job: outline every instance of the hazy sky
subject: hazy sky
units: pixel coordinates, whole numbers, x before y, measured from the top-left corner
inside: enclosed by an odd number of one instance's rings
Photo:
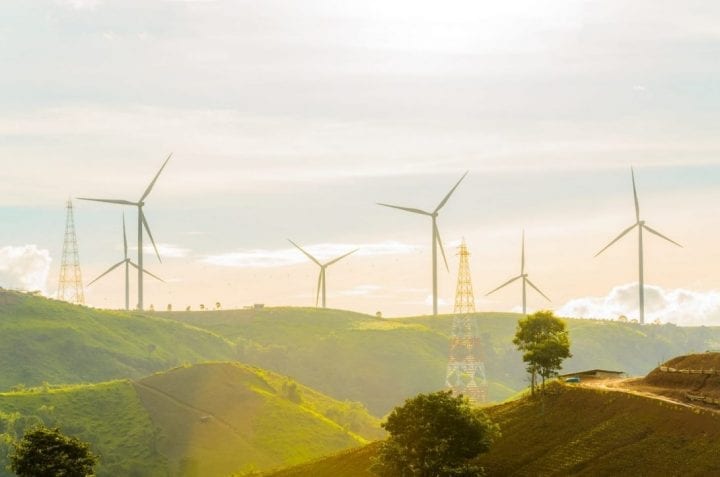
[[[466,169],[470,173],[440,215],[440,230],[448,249],[450,272],[440,274],[441,311],[451,311],[458,263],[454,246],[465,236],[473,254],[471,263],[479,310],[513,310],[521,303],[519,286],[485,298],[483,294],[519,272],[520,236],[526,230],[529,277],[554,300],[551,304],[530,293],[530,308],[550,307],[568,315],[636,316],[637,244],[633,234],[596,259],[592,255],[634,221],[629,166],[635,165],[643,215],[648,224],[685,245],[682,250],[651,236],[646,240],[648,317],[684,323],[720,323],[719,187],[720,5],[710,1],[509,1],[492,3],[472,1],[189,1],[17,0],[0,5],[0,156],[4,182],[0,198],[0,286],[56,291],[63,234],[65,198],[83,195],[137,200],[168,153],[175,154],[147,203],[146,214],[165,258],[162,266],[148,254],[147,266],[169,284],[147,283],[146,304],[183,306],[220,301],[224,305],[313,305],[318,268],[289,246],[288,236],[326,258],[361,246],[361,251],[328,269],[328,305],[390,316],[430,313],[430,223],[426,218],[376,206],[375,201],[432,209]],[[75,202],[80,252],[86,282],[122,258],[121,206]],[[118,271],[86,290],[89,304],[118,308],[123,302],[122,273]],[[136,211],[126,211],[131,243],[135,243]]]

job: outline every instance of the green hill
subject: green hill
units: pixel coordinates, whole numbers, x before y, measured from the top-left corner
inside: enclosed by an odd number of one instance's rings
[[[227,475],[302,463],[339,450],[356,447],[383,436],[378,421],[357,405],[339,402],[276,374],[233,363],[210,363],[174,369],[136,381],[115,381],[101,384],[43,388],[0,394],[0,475],[10,475],[4,468],[11,442],[21,437],[28,428],[37,423],[60,427],[62,431],[90,442],[94,451],[101,456],[98,476],[145,476],[168,475],[188,476]]]
[[[137,378],[182,364],[213,360],[229,360],[235,357],[234,345],[227,340],[211,332],[166,319],[133,313],[103,311],[69,304],[32,295],[0,290],[0,386],[0,390],[7,390],[18,385],[37,386],[45,382],[56,384],[73,383],[86,383],[125,378]]]
[[[501,435],[489,452],[478,459],[490,476],[642,476],[671,475],[695,476],[718,475],[720,467],[716,457],[720,438],[720,414],[686,407],[628,393],[555,385],[544,401],[527,397],[488,408],[487,412],[500,427]],[[369,477],[373,475],[368,470],[377,454],[377,443],[267,475],[271,477],[321,477],[339,475],[346,477]]]
[[[418,393],[437,390],[444,386],[452,320],[452,316],[387,319],[340,310],[305,308],[268,308],[270,309],[159,313],[159,315],[212,331],[236,343],[239,360],[294,377],[310,386],[336,398],[363,402],[376,416],[382,416],[403,400]],[[565,362],[564,367],[569,372],[597,368],[621,370],[633,375],[643,375],[671,356],[720,348],[720,327],[683,328],[671,325],[655,326],[597,320],[569,319],[568,324],[574,357]],[[484,349],[490,400],[501,401],[527,387],[526,374],[520,356],[511,341],[520,315],[509,313],[477,313],[476,318]]]

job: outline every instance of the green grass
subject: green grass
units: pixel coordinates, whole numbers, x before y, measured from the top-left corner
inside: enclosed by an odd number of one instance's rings
[[[555,384],[544,401],[526,396],[517,400],[487,408],[486,412],[500,427],[501,434],[488,453],[479,457],[478,462],[485,467],[487,475],[518,476],[591,476],[718,475],[717,444],[720,439],[720,415],[624,393],[572,387]],[[295,477],[306,476],[329,477],[339,475],[346,477],[369,477],[374,475],[368,471],[378,453],[378,443],[363,448],[332,455],[316,461],[266,474],[266,477]]]
[[[124,378],[136,378],[184,363],[193,363],[211,359],[220,360],[235,359],[234,345],[226,339],[209,331],[161,318],[133,313],[101,311],[35,296],[1,290],[0,298],[0,390],[7,390],[19,385],[30,387],[48,382],[53,384],[93,382]]]
[[[273,468],[302,463],[337,451],[360,446],[383,435],[378,420],[357,404],[339,402],[277,374],[235,363],[208,363],[181,367],[136,381],[121,380],[91,385],[77,385],[57,387],[44,386],[17,392],[0,393],[0,475],[12,475],[5,469],[11,445],[36,423],[59,427],[63,432],[89,442],[93,451],[101,456],[97,476],[172,475],[192,476],[219,475]]]
[[[544,401],[526,398],[489,408],[488,412],[494,421],[500,425],[502,436],[494,445],[489,453],[479,459],[491,475],[611,475],[615,476],[656,475],[715,475],[717,471],[717,443],[720,438],[720,414],[702,412],[639,396],[624,393],[555,385],[552,394]]]
[[[160,315],[217,333],[236,343],[239,360],[290,376],[337,399],[362,402],[375,416],[383,416],[405,399],[421,392],[436,391],[444,386],[452,320],[451,315],[414,317],[388,320],[341,310],[304,308],[271,308],[260,310],[240,310],[162,313]],[[671,356],[707,350],[720,342],[720,328],[682,328],[671,325],[651,326],[596,320],[572,320],[568,321],[573,357],[564,362],[564,369],[570,372],[586,369],[600,368],[624,371],[631,375],[643,375]],[[520,315],[511,313],[477,313],[476,318],[484,349],[490,401],[501,402],[528,386],[525,368],[511,341]]]
[[[90,443],[93,451],[101,457],[97,476],[162,475],[166,466],[163,457],[155,451],[156,430],[151,421],[150,417],[138,398],[133,386],[127,381],[116,381],[100,384],[38,389],[0,394],[0,439],[5,444],[0,451],[0,475],[14,475],[5,469],[10,443],[22,437],[26,430],[36,424],[42,423],[48,426],[59,427],[63,433],[75,436]]]
[[[362,408],[347,409],[347,403],[341,403],[279,375],[236,363],[210,363],[187,367],[182,367],[141,380],[136,387],[141,399],[159,430],[158,451],[169,461],[171,471],[191,475],[219,475],[302,463],[336,451],[360,446],[381,435],[379,422]],[[346,420],[342,423],[335,420],[338,415]],[[291,384],[294,392],[287,392]]]

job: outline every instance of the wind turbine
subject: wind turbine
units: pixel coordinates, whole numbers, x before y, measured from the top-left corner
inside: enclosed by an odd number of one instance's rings
[[[430,216],[432,219],[432,260],[433,282],[433,316],[437,316],[438,312],[437,274],[437,247],[439,245],[446,268],[449,272],[449,269],[437,224],[437,219],[439,211],[443,208],[456,189],[468,173],[468,170],[453,187],[434,210],[430,212],[414,208],[403,207],[382,203],[378,203],[378,205],[397,209],[422,215]]]
[[[145,204],[145,200],[151,192],[158,178],[172,156],[172,152],[167,158],[154,178],[138,201],[134,202],[126,200],[86,198],[78,198],[84,200],[108,203],[122,205],[136,206],[138,211],[138,263],[137,267],[138,273],[138,309],[143,311],[143,279],[144,275],[143,260],[143,231],[147,232],[159,261],[162,263],[162,261],[145,216],[143,210]]]
[[[326,271],[327,267],[356,252],[358,249],[353,250],[328,262],[323,264],[293,241],[289,239],[287,240],[320,267],[320,273],[318,279],[316,298],[316,308],[318,305],[319,300],[321,289],[322,291],[322,307],[326,309]]]
[[[129,267],[131,266],[138,269],[138,267],[128,256],[128,248],[126,232],[125,218],[123,213],[123,233],[124,255],[124,259],[111,267],[106,271],[89,283],[88,287],[123,264],[125,265],[125,310],[129,310]],[[144,270],[143,272],[148,275],[164,283],[162,279],[148,271]]]
[[[647,231],[662,238],[679,247],[683,246],[657,231],[646,225],[645,221],[640,219],[640,211],[633,167],[631,167],[631,173],[635,206],[636,218],[636,222],[621,233],[618,237],[613,240],[604,248],[595,254],[595,258],[635,228],[638,227],[638,242],[639,264],[639,292],[640,324],[644,324],[645,320],[644,299],[644,285],[643,230]]]
[[[528,275],[525,271],[525,234],[523,230],[522,240],[521,261],[521,270],[519,275],[509,280],[485,295],[487,296],[522,278],[522,303],[523,315],[527,314],[527,308],[526,285],[528,285],[549,301],[551,301],[544,293],[529,280]]]

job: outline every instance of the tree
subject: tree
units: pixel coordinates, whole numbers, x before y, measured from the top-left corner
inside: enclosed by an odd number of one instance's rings
[[[451,391],[440,391],[429,394],[421,394],[406,401],[404,405],[393,410],[382,426],[389,432],[390,436],[382,445],[378,456],[372,470],[382,476],[419,477],[471,477],[483,475],[482,468],[472,462],[475,457],[488,450],[495,436],[499,434],[498,429],[479,408],[474,408],[464,396],[453,396]]]
[[[83,442],[76,438],[63,435],[57,428],[48,428],[42,425],[30,429],[15,447],[14,454],[10,456],[12,472],[21,477],[51,476],[84,477],[94,475],[94,468],[97,463],[98,459],[90,450],[88,444]]]
[[[572,356],[570,352],[570,343],[565,323],[553,315],[552,311],[540,311],[519,320],[513,342],[519,350],[524,352],[523,361],[529,364],[527,368],[531,378],[531,392],[534,394],[537,383],[537,375],[542,377],[542,389],[544,390],[545,380],[557,374],[564,359]]]
[[[216,310],[220,310],[221,308],[221,304],[220,302],[216,302],[215,304],[215,308]]]

